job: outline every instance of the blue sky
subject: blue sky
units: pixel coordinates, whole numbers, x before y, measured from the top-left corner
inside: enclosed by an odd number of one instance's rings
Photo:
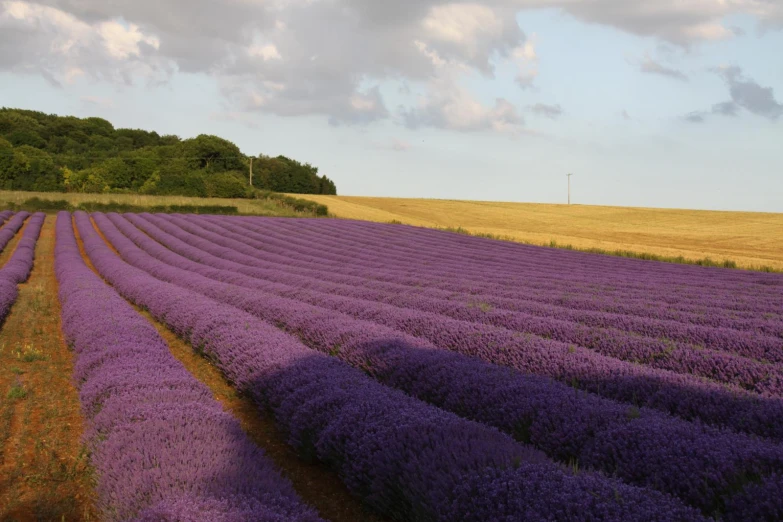
[[[120,127],[142,128],[189,137],[206,132],[233,140],[248,154],[285,154],[313,164],[336,182],[340,194],[538,202],[565,202],[567,172],[572,172],[573,202],[587,204],[741,210],[783,212],[783,9],[767,0],[660,0],[654,9],[636,0],[545,0],[463,3],[358,0],[186,2],[97,2],[66,0],[38,4],[2,0],[0,8],[0,105],[82,116],[102,116]]]

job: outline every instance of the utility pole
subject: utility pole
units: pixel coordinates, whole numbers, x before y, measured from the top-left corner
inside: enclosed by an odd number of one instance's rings
[[[253,175],[253,157],[250,157],[249,162],[249,183],[252,188],[253,185],[252,181]]]
[[[572,173],[568,173],[570,174],[567,174],[568,182],[568,203],[570,206],[571,202],[571,194],[570,183],[570,179],[573,174]]]

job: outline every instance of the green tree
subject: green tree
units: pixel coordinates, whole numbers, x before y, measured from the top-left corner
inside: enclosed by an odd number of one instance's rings
[[[156,184],[154,194],[161,195],[179,195],[193,197],[207,197],[207,190],[205,182],[205,170],[190,170],[187,160],[180,158],[168,162],[161,166],[158,172],[160,179]]]
[[[0,108],[0,188],[28,190],[59,190],[100,192],[115,191],[197,196],[254,197],[246,182],[248,160],[234,143],[216,136],[204,134],[185,140],[173,135],[161,136],[155,132],[138,129],[117,129],[107,120],[95,117],[82,119],[71,116],[59,116],[36,111]],[[261,155],[255,160],[253,186],[259,189],[299,193],[336,193],[335,183],[323,176],[319,176],[317,167],[283,156],[273,157]]]
[[[249,186],[242,172],[233,171],[235,172],[225,172],[206,175],[205,181],[208,197],[233,198],[242,198],[248,196],[248,190]]]
[[[22,153],[16,150],[7,140],[0,138],[0,189],[7,190],[13,190],[17,179],[23,178],[29,169],[29,159]]]
[[[6,135],[7,140],[15,146],[20,146],[25,145],[37,148],[45,148],[47,143],[36,131],[30,130],[23,130],[16,130]]]
[[[195,138],[183,141],[181,145],[182,157],[187,159],[189,167],[194,170],[202,169],[213,172],[236,170],[243,170],[246,166],[245,158],[237,146],[230,141],[211,135],[202,134]]]
[[[47,152],[27,145],[23,145],[15,148],[16,154],[22,154],[27,169],[17,177],[13,185],[13,189],[17,190],[38,191],[51,191],[62,190],[62,173],[60,168],[56,166],[52,158]]]
[[[64,172],[64,184],[68,192],[89,193],[108,193],[110,189],[107,179],[107,172],[102,167],[93,167],[74,172],[66,169]]]
[[[85,131],[91,136],[97,136],[110,137],[115,134],[114,126],[108,121],[104,119],[96,117],[89,117],[84,120]]]
[[[115,157],[106,161],[102,162],[99,166],[104,173],[104,178],[107,184],[113,189],[130,189],[134,180],[134,174],[131,165],[122,158]]]

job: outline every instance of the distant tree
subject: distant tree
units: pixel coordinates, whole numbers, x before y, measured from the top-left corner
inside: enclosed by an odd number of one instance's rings
[[[107,184],[113,189],[130,189],[134,181],[134,172],[130,163],[119,157],[115,157],[105,161],[98,166],[104,173],[104,178]]]
[[[14,148],[7,140],[0,138],[0,189],[7,190],[13,190],[17,179],[21,178],[29,171],[29,159],[22,153]]]
[[[206,175],[205,182],[208,197],[233,198],[242,198],[247,196],[248,185],[244,177],[243,173],[234,171],[235,172],[225,172]]]
[[[326,195],[337,195],[336,186],[334,182],[325,176],[320,177],[319,189],[319,193]]]
[[[130,139],[132,144],[131,146],[133,149],[151,146],[156,146],[160,144],[160,136],[155,132],[150,132],[138,129],[117,129],[115,132],[115,136]]]
[[[193,169],[202,169],[213,172],[236,170],[241,170],[245,168],[245,159],[238,147],[229,141],[215,136],[202,134],[192,139],[186,140],[181,143],[183,157],[187,158],[188,166]]]
[[[156,194],[222,197],[253,197],[254,192],[247,184],[248,159],[234,143],[216,136],[203,134],[191,139],[182,140],[174,135],[164,135],[140,129],[117,129],[107,120],[94,117],[81,119],[71,116],[59,116],[36,111],[0,108],[0,189],[94,192],[138,192]],[[255,188],[280,192],[305,193],[337,193],[334,183],[324,176],[319,176],[317,167],[285,156],[270,157],[262,155],[255,159],[253,182]]]
[[[194,197],[208,197],[205,181],[205,170],[190,170],[187,160],[180,158],[168,162],[161,166],[157,171],[160,178],[155,185],[155,189],[153,193],[157,195],[178,195]]]
[[[114,126],[108,121],[104,119],[95,117],[88,117],[84,121],[85,132],[92,136],[97,136],[112,137],[115,133]]]
[[[41,129],[41,125],[36,119],[17,111],[6,109],[2,109],[0,112],[0,135],[5,136],[15,131],[30,131],[37,132]]]
[[[74,172],[68,169],[64,169],[64,184],[68,192],[89,193],[108,193],[110,189],[107,178],[108,176],[106,170],[101,167],[92,167]]]
[[[35,130],[16,130],[6,135],[7,140],[14,146],[21,146],[25,145],[37,148],[44,148],[47,143]]]
[[[165,135],[161,137],[160,141],[160,145],[164,146],[169,145],[175,145],[180,144],[181,140],[178,136],[174,135]]]

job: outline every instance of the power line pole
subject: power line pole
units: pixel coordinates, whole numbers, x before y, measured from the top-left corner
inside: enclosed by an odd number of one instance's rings
[[[253,185],[252,181],[253,175],[253,157],[250,157],[249,162],[249,183],[252,188]]]
[[[571,196],[570,179],[573,174],[572,173],[568,173],[570,174],[567,174],[568,182],[568,205],[572,204],[571,203]]]

